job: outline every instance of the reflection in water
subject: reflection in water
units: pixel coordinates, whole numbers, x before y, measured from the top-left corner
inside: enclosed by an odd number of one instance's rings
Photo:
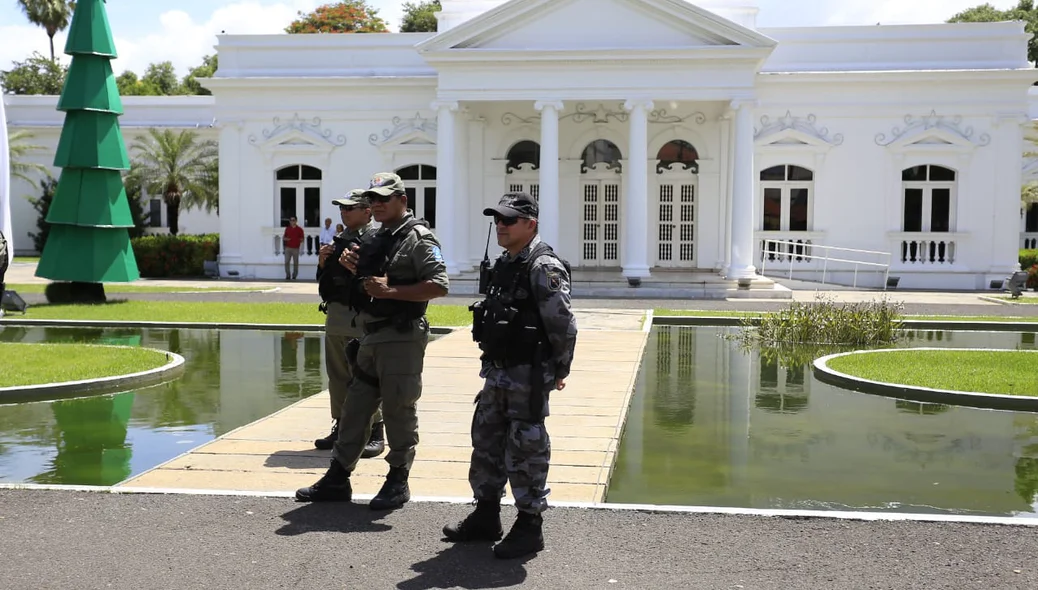
[[[53,402],[0,405],[0,481],[22,481],[90,485],[113,485],[231,430],[254,421],[324,389],[323,334],[228,330],[53,328],[4,328],[0,328],[0,342],[74,342],[137,345],[172,351],[185,357],[187,367],[182,377],[170,383],[130,393]]]
[[[658,327],[648,344],[608,494],[608,502],[800,509],[885,511],[1035,516],[1038,499],[1038,414],[995,411],[903,401],[844,390],[814,380],[809,362],[786,363],[797,355],[760,354],[718,336],[732,329],[703,327]],[[1018,348],[1033,342],[1033,334],[913,330],[898,346],[937,346],[953,348]]]

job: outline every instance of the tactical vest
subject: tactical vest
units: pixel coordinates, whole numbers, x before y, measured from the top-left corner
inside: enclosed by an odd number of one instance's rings
[[[361,243],[361,237],[357,236],[348,239],[340,236],[333,237],[334,252],[326,260],[318,281],[319,294],[323,302],[336,302],[349,306],[351,299],[351,295],[353,291],[354,275],[339,262],[342,253],[353,246]]]
[[[428,302],[413,302],[390,299],[376,299],[368,296],[363,287],[363,282],[365,278],[386,276],[386,271],[389,263],[397,253],[407,235],[418,225],[429,226],[427,221],[411,217],[396,232],[369,232],[361,239],[358,254],[356,278],[351,295],[350,306],[358,312],[365,312],[376,317],[408,320],[421,318],[427,312]],[[391,286],[401,286],[412,283],[403,283],[390,276],[387,283]]]
[[[541,241],[526,257],[509,261],[504,257],[499,258],[492,270],[486,298],[470,307],[473,312],[473,338],[484,352],[483,359],[510,365],[534,364],[535,359],[551,357],[541,348],[548,345],[547,337],[541,319],[538,304],[532,291],[531,268],[533,261],[543,254],[550,254],[558,259],[551,247]],[[559,258],[567,269],[569,264]]]

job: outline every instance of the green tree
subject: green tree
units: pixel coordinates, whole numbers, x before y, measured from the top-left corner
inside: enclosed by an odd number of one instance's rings
[[[158,95],[171,95],[184,94],[176,75],[175,69],[171,61],[165,61],[160,63],[153,63],[149,65],[141,79],[141,83],[146,86],[151,86],[156,89]]]
[[[203,88],[196,78],[210,78],[215,74],[218,68],[218,55],[211,55],[204,56],[202,64],[192,69],[181,81],[181,86],[186,93],[197,95],[212,95],[208,89]]]
[[[54,37],[56,33],[68,27],[75,7],[75,2],[67,0],[18,0],[19,5],[29,21],[33,24],[44,28],[49,38],[50,46],[51,60],[55,61]]]
[[[42,146],[26,143],[35,136],[26,130],[16,130],[9,135],[10,172],[12,177],[21,179],[35,188],[39,186],[36,177],[47,178],[51,177],[49,169],[43,165],[24,161],[25,157],[31,152],[44,149]]]
[[[218,193],[212,190],[211,170],[218,151],[217,143],[211,140],[202,140],[194,130],[182,130],[176,133],[169,129],[159,130],[150,128],[147,135],[138,136],[131,149],[136,159],[130,173],[152,195],[161,195],[167,207],[167,216],[170,233],[176,236],[179,232],[178,220],[181,204],[188,208],[199,206],[210,210],[218,205]]]
[[[365,0],[346,0],[320,6],[310,13],[298,12],[298,18],[285,28],[285,32],[290,34],[311,33],[356,33],[389,32],[386,22],[378,16],[378,10],[372,7]]]
[[[1032,36],[1028,43],[1028,61],[1032,63],[1038,62],[1038,36],[1034,36],[1038,30],[1038,10],[1035,6],[1034,0],[1019,0],[1018,6],[1005,10],[1000,10],[988,3],[983,4],[967,9],[952,16],[947,22],[951,23],[968,22],[986,22],[1023,21],[1025,25],[1025,31]]]
[[[26,197],[38,214],[37,223],[38,233],[31,233],[28,235],[32,238],[36,252],[43,252],[50,230],[51,225],[47,220],[47,218],[58,182],[49,175],[40,181],[41,195],[39,198]]]
[[[0,72],[0,84],[9,92],[21,95],[57,95],[61,94],[68,68],[56,61],[48,59],[39,52],[35,52],[23,62],[12,62],[14,66],[9,70]]]
[[[416,4],[411,2],[405,2],[403,5],[403,16],[400,31],[405,33],[420,32],[437,32],[437,20],[435,14],[441,10],[441,5],[440,0],[423,0]]]

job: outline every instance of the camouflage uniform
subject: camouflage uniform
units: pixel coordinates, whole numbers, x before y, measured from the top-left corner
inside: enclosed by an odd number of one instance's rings
[[[503,496],[506,481],[510,483],[516,506],[520,511],[538,514],[546,509],[549,490],[546,486],[550,457],[550,440],[543,418],[549,415],[548,393],[555,388],[555,382],[568,376],[573,358],[577,334],[576,321],[570,309],[570,278],[565,268],[554,255],[542,255],[532,262],[530,274],[531,286],[551,349],[551,356],[544,365],[541,374],[545,394],[540,408],[531,408],[531,364],[501,368],[484,359],[480,375],[486,382],[478,396],[471,432],[473,449],[469,474],[469,480],[476,499],[498,500]],[[541,239],[536,235],[529,245],[514,258],[505,252],[502,256],[508,263],[525,260]]]

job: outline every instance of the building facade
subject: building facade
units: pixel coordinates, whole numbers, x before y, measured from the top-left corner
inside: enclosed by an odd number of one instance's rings
[[[1029,90],[1038,75],[1026,58],[1027,36],[1021,23],[758,29],[753,2],[646,0],[444,0],[437,34],[219,36],[220,70],[204,83],[214,97],[165,97],[170,110],[183,98],[183,123],[210,125],[220,144],[221,275],[273,279],[283,276],[280,237],[289,217],[296,216],[307,232],[301,261],[314,267],[322,220],[339,217],[330,200],[364,183],[376,171],[394,170],[407,181],[413,210],[430,221],[442,243],[449,271],[462,285],[484,255],[490,227],[481,210],[508,191],[525,190],[539,198],[542,233],[577,270],[578,280],[623,284],[676,284],[697,277],[752,279],[759,289],[771,289],[765,275],[882,287],[888,273],[904,288],[979,289],[1013,271],[1033,213],[1021,213],[1020,188],[1029,171],[1024,136],[1033,116]],[[18,102],[11,106],[12,125],[20,125]],[[129,99],[123,125],[135,116]]]

